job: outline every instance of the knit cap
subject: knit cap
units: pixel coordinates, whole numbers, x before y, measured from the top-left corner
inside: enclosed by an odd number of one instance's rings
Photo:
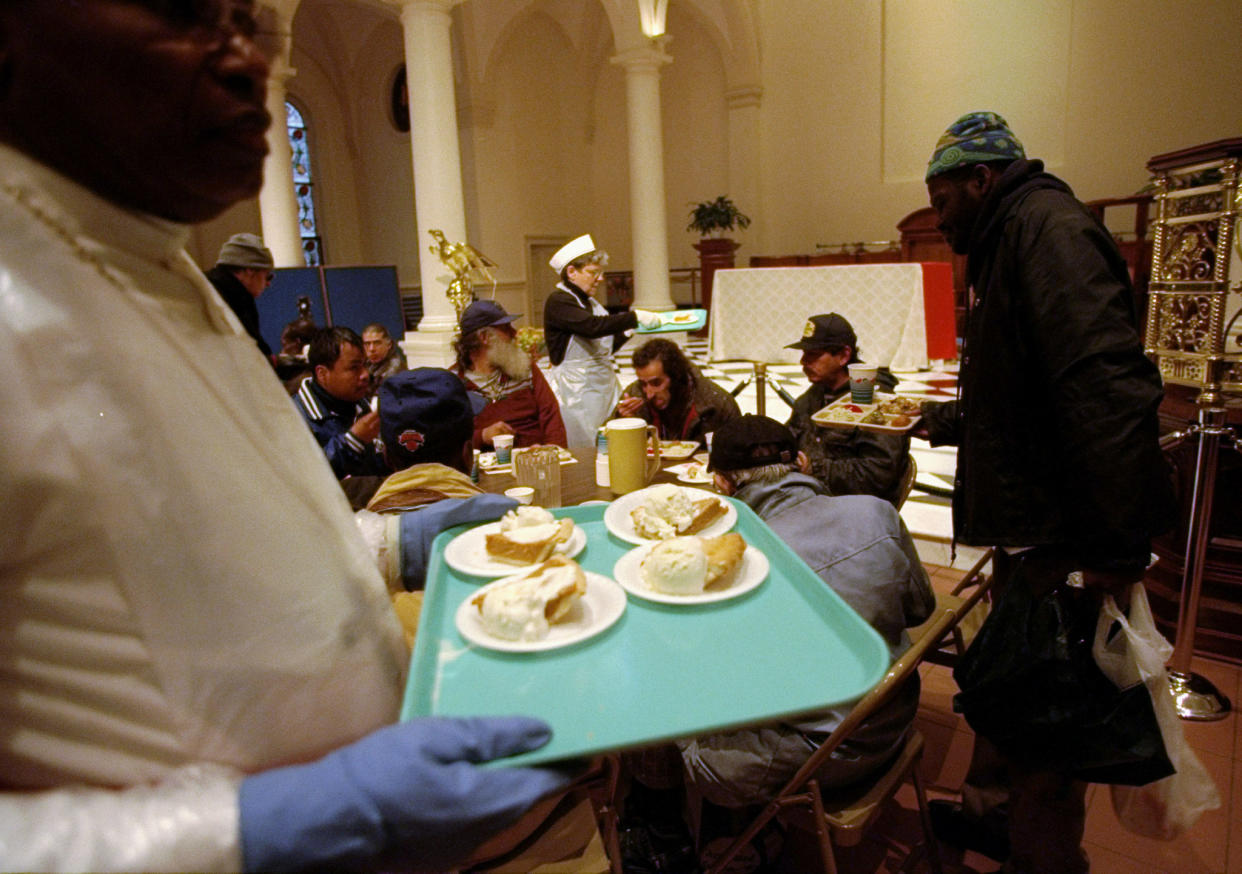
[[[960,167],[982,163],[1026,158],[1023,147],[1000,115],[992,112],[973,112],[962,116],[949,127],[939,139],[929,162],[925,178],[927,180]]]

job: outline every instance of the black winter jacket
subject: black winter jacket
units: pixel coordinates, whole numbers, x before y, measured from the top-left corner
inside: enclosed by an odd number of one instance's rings
[[[1158,370],[1143,352],[1127,267],[1110,235],[1060,179],[1044,172],[1042,162],[1019,160],[1007,167],[986,199],[970,240],[967,272],[972,295],[956,402],[924,406],[932,444],[956,443],[959,448],[953,509],[955,538],[967,544],[1013,546],[1055,545],[1068,548],[1081,567],[1094,570],[1134,570],[1146,565],[1151,537],[1172,524],[1174,503],[1168,470],[1158,443],[1157,408],[1164,393]]]

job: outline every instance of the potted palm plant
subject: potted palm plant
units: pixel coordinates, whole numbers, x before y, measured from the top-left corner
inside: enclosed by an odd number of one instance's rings
[[[698,231],[702,238],[721,238],[726,231],[732,231],[735,227],[745,230],[752,221],[725,195],[721,195],[714,200],[702,202],[694,206],[690,213],[691,219],[686,230]]]
[[[700,275],[704,308],[710,312],[712,282],[716,269],[726,269],[734,267],[734,254],[739,244],[723,235],[737,228],[745,230],[752,222],[725,194],[713,200],[705,201],[694,206],[690,212],[691,220],[687,227],[687,231],[697,231],[702,239],[693,245],[700,255]]]

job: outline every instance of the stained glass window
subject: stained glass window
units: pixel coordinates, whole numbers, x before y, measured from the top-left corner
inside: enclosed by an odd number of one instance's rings
[[[306,266],[320,266],[324,261],[323,242],[318,229],[313,197],[314,193],[307,129],[301,112],[290,102],[286,102],[287,128],[292,157],[292,173],[298,212],[299,229]]]

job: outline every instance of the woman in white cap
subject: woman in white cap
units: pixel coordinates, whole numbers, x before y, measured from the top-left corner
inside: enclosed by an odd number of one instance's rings
[[[561,277],[556,290],[546,300],[544,312],[545,339],[551,364],[550,381],[559,401],[569,447],[594,445],[597,430],[613,413],[620,396],[620,387],[613,365],[613,355],[638,326],[658,327],[661,322],[657,313],[638,309],[612,315],[591,295],[603,276],[608,253],[597,250],[590,235],[583,235],[566,244],[553,255],[549,264]]]

